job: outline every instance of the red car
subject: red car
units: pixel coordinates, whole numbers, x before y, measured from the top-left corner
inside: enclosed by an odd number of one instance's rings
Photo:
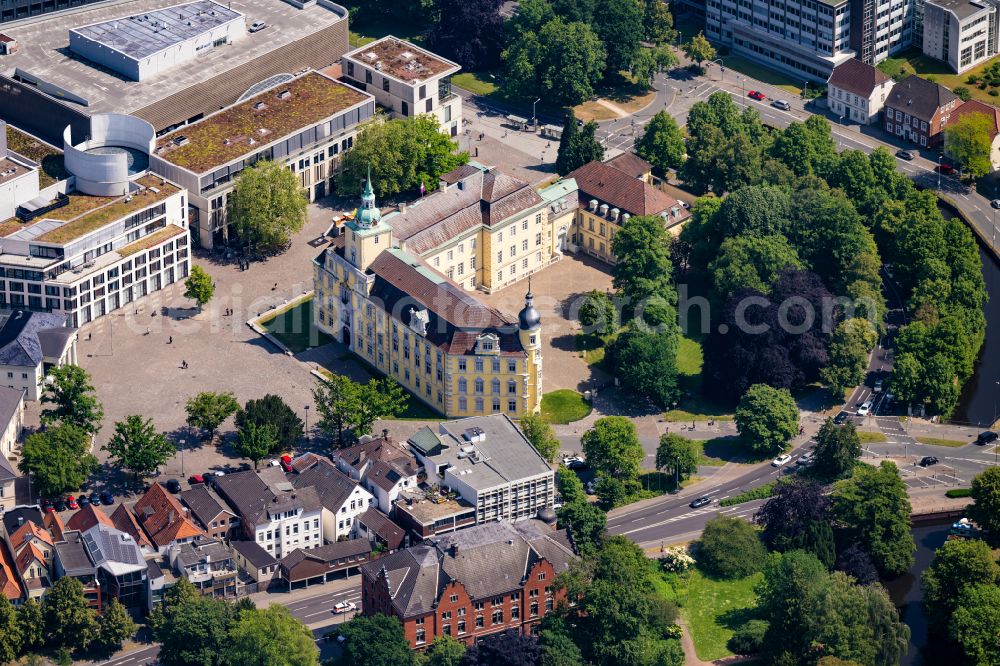
[[[757,91],[753,90],[748,93],[748,96],[756,100],[760,101],[766,99],[766,95],[764,93]]]
[[[195,474],[189,477],[188,481],[190,485],[201,484],[205,482],[203,476],[199,474]]]
[[[75,510],[79,508],[77,501],[73,495],[68,495],[65,499],[66,503],[70,510]]]
[[[291,456],[287,455],[281,455],[280,461],[282,467],[286,473],[292,473],[292,468],[291,464],[292,460]]]
[[[42,510],[47,513],[51,513],[55,512],[55,506],[52,500],[48,499],[42,499]]]
[[[937,166],[936,165],[935,170],[945,175],[950,175],[955,173],[956,169],[950,165],[946,164],[941,164]]]

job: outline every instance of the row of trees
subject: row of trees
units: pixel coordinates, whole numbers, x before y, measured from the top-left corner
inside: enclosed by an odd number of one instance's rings
[[[46,593],[40,603],[32,598],[15,608],[5,595],[0,595],[0,663],[11,663],[23,655],[43,652],[53,654],[60,663],[71,663],[73,654],[82,654],[89,650],[94,655],[105,655],[120,649],[124,642],[134,637],[137,627],[121,604],[115,598],[108,601],[100,617],[87,605],[82,584],[74,578],[62,577]]]

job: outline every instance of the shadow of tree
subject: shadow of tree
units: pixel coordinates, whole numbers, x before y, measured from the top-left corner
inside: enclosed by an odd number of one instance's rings
[[[717,622],[728,629],[735,631],[742,627],[749,621],[755,619],[759,619],[759,610],[755,607],[747,607],[745,608],[734,608],[728,609],[717,616]]]

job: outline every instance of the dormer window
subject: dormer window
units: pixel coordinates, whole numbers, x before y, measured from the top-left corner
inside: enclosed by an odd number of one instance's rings
[[[499,339],[497,335],[493,333],[486,333],[481,335],[477,338],[476,349],[475,348],[476,353],[483,353],[487,354],[499,352]]]

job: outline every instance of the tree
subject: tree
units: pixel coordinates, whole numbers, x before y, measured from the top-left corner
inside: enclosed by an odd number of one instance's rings
[[[829,581],[827,570],[815,556],[800,550],[794,550],[786,553],[771,555],[766,562],[762,581],[756,589],[759,617],[767,622],[768,626],[762,646],[763,663],[776,663],[778,657],[787,652],[794,659],[788,663],[800,663],[795,657],[806,655],[811,648],[810,635],[815,617],[811,610],[815,597]]]
[[[584,453],[588,462],[596,471],[627,484],[636,484],[644,454],[638,438],[635,424],[627,418],[618,416],[611,416],[598,419],[592,428],[584,433],[581,439]]]
[[[82,583],[74,578],[65,576],[56,581],[43,598],[42,608],[46,633],[46,645],[52,647],[62,647],[71,650],[85,649],[97,636],[98,626],[92,609],[87,606]]]
[[[463,152],[456,154],[457,144],[441,131],[437,120],[433,115],[422,114],[417,116],[388,120],[380,116],[365,124],[355,139],[354,147],[343,158],[343,167],[337,181],[338,192],[359,192],[370,168],[373,187],[378,196],[392,196],[403,192],[416,191],[422,183],[428,191],[436,189],[441,175],[467,162],[468,154]]]
[[[549,462],[553,462],[560,449],[561,443],[556,437],[551,424],[539,415],[529,414],[522,417],[519,424],[521,429],[525,436],[542,458]]]
[[[604,0],[596,3],[592,23],[607,52],[605,78],[611,78],[623,70],[630,70],[641,47],[641,42],[644,36],[644,11],[638,0]]]
[[[114,652],[120,650],[125,641],[132,639],[136,634],[138,627],[128,614],[124,606],[116,599],[112,598],[106,606],[98,620],[98,627],[96,641],[102,648],[109,652]]]
[[[396,617],[379,614],[369,616],[356,616],[340,627],[340,634],[344,636],[343,651],[339,664],[343,666],[412,666],[414,662],[413,654],[404,634],[402,625]]]
[[[235,451],[241,456],[252,461],[256,470],[258,468],[259,461],[277,448],[278,440],[277,427],[272,423],[264,423],[259,425],[251,421],[247,421],[238,431],[238,435],[234,447]]]
[[[730,579],[743,578],[761,570],[767,557],[767,552],[756,529],[744,520],[720,515],[709,520],[706,524],[699,542],[696,556],[700,565],[710,572],[723,578]]]
[[[681,167],[686,151],[683,135],[673,117],[665,111],[660,111],[655,114],[647,126],[641,138],[636,142],[635,152],[646,160],[655,168],[663,172]],[[649,0],[655,4],[665,8],[667,6],[659,0]]]
[[[540,639],[542,650],[541,666],[579,666],[584,662],[581,651],[572,638],[565,632],[542,628]],[[545,621],[543,620],[543,628],[545,625]]]
[[[235,423],[238,430],[243,430],[248,422],[252,422],[259,426],[270,424],[274,426],[277,432],[277,450],[284,451],[291,450],[302,436],[304,431],[303,422],[287,404],[278,396],[274,394],[267,394],[263,398],[249,400],[241,411],[237,413]]]
[[[833,138],[829,123],[824,117],[813,115],[804,122],[794,122],[777,135],[771,147],[771,155],[784,163],[798,176],[804,176],[810,174],[825,175],[837,161],[836,142]]]
[[[645,40],[655,44],[662,45],[675,42],[679,33],[675,30],[673,17],[666,3],[659,0],[645,0],[643,8],[643,23]]]
[[[160,643],[159,661],[167,666],[216,666],[220,664],[223,650],[229,645],[228,630],[233,614],[233,608],[224,601],[201,596],[186,579],[181,579],[165,596],[164,603],[155,609],[150,618],[154,639]]]
[[[393,417],[404,409],[407,399],[405,392],[392,378],[372,379],[363,384],[342,375],[332,374],[327,378],[318,379],[313,395],[320,418],[319,427],[336,437],[340,448],[349,444],[355,437],[369,433],[375,421],[380,418]]]
[[[895,576],[903,573],[912,565],[915,546],[910,529],[910,517],[911,509],[905,485],[895,464],[884,460],[878,468],[862,465],[855,467],[852,477],[837,482],[832,490],[833,515],[847,530],[852,539],[869,553],[875,566],[886,576]]]
[[[186,421],[188,425],[206,431],[210,438],[214,437],[215,432],[223,422],[239,410],[239,405],[235,397],[232,393],[201,392],[188,400],[185,408],[187,415]]]
[[[312,632],[285,607],[278,604],[272,604],[266,609],[255,609],[241,612],[229,629],[227,643],[222,655],[222,663],[244,666],[271,666],[278,663],[287,666],[314,666],[319,664],[319,650],[314,641]]]
[[[463,643],[449,636],[438,636],[428,648],[424,654],[423,660],[421,666],[459,666],[466,649]]]
[[[840,323],[833,332],[829,347],[829,364],[820,371],[820,377],[827,385],[832,395],[839,397],[848,389],[858,385],[863,381],[867,368],[868,356],[877,342],[878,336],[871,322],[863,319],[853,318]]]
[[[4,594],[0,594],[0,663],[6,664],[13,661],[20,655],[22,648],[22,639],[16,610],[8,597]]]
[[[476,642],[467,649],[461,661],[461,666],[538,666],[541,658],[541,648],[536,637],[512,630],[508,630],[503,632],[491,634]]]
[[[125,420],[116,422],[114,434],[102,450],[108,451],[115,465],[129,471],[139,480],[150,475],[174,455],[175,448],[164,435],[156,430],[151,419],[144,419],[138,415],[128,415]]]
[[[209,274],[200,266],[194,265],[191,269],[189,276],[185,281],[185,288],[184,297],[195,301],[200,312],[204,305],[210,301],[214,294],[215,288],[214,282]]]
[[[609,296],[603,292],[594,290],[588,293],[581,305],[578,314],[579,321],[583,325],[585,333],[596,335],[610,335],[617,330],[619,318],[617,308]]]
[[[829,524],[831,503],[822,485],[801,479],[793,479],[777,483],[771,496],[753,517],[756,523],[763,525],[762,539],[769,549],[781,552],[801,549],[814,555],[830,569],[834,564],[835,552],[832,529]]]
[[[499,12],[503,0],[436,0],[436,11],[440,17],[427,34],[427,47],[458,62],[466,71],[480,71],[493,69],[498,66],[503,32],[503,18]]]
[[[556,170],[561,175],[565,175],[592,161],[600,161],[603,157],[603,149],[596,139],[596,123],[591,121],[584,125],[581,131],[578,127],[575,115],[570,108],[566,116],[558,150],[556,164]]]
[[[835,565],[835,569],[849,575],[860,584],[869,585],[878,581],[878,572],[867,552],[857,544],[853,544],[839,553]]]
[[[598,507],[585,501],[587,497],[583,496],[578,499],[564,504],[557,512],[560,527],[567,529],[575,549],[580,555],[592,555],[599,549],[606,529],[606,514]],[[567,499],[564,492],[563,499]]]
[[[702,31],[692,37],[690,41],[682,45],[682,49],[687,57],[695,62],[700,70],[704,61],[710,61],[716,59],[716,51],[705,37]]]
[[[955,609],[962,591],[970,586],[979,584],[994,585],[1000,583],[1000,569],[988,545],[981,540],[956,540],[945,542],[936,552],[930,567],[923,572],[921,578],[925,609],[933,624],[941,627],[945,626]]]
[[[103,408],[96,398],[96,392],[90,381],[90,376],[84,369],[76,365],[61,365],[50,369],[51,381],[45,384],[41,403],[53,407],[42,409],[41,416],[42,424],[67,423],[77,426],[88,434],[96,435],[100,428],[104,415]]]
[[[297,177],[293,171],[276,162],[261,161],[241,172],[228,199],[230,221],[239,238],[255,250],[269,254],[283,251],[289,245],[292,235],[302,229],[306,221],[307,201]]]
[[[763,455],[769,455],[781,452],[789,441],[799,432],[799,410],[788,389],[776,389],[764,384],[756,384],[748,389],[740,401],[734,415],[734,420],[741,438],[752,450]]]
[[[973,113],[963,115],[956,121],[948,124],[944,129],[945,151],[961,165],[962,170],[972,178],[979,178],[989,173],[992,168],[991,156],[993,120],[984,113]]]
[[[675,327],[670,328],[667,332],[658,333],[630,327],[612,343],[608,353],[610,363],[624,386],[636,395],[651,400],[661,407],[666,408],[678,399],[680,393],[676,363],[678,340]]]
[[[21,641],[21,651],[28,652],[39,649],[44,645],[45,635],[45,623],[41,604],[36,599],[28,599],[17,608],[18,631]]]
[[[718,249],[718,256],[709,266],[717,299],[722,302],[747,289],[753,289],[766,294],[783,271],[790,269],[801,269],[805,267],[796,250],[783,235],[773,234],[760,237],[742,236],[727,238]]]
[[[755,619],[751,619],[742,626],[737,629],[731,638],[727,641],[727,648],[736,654],[743,655],[751,655],[759,653],[763,645],[766,633],[768,628],[768,624],[765,620]]]
[[[697,470],[699,451],[695,442],[691,440],[674,433],[668,433],[661,436],[656,454],[656,469],[672,468],[679,479],[685,479]]]
[[[26,438],[19,467],[23,473],[33,475],[36,492],[42,495],[55,495],[78,489],[98,466],[96,458],[90,452],[90,438],[86,432],[74,425],[68,423],[34,433]]]
[[[851,471],[861,454],[861,443],[853,422],[849,421],[841,426],[836,425],[831,418],[827,418],[817,434],[814,466],[817,472],[829,478],[839,477]]]
[[[582,482],[576,473],[564,466],[560,466],[556,471],[555,476],[555,480],[556,486],[564,504],[572,504],[578,501],[587,502],[587,496]]]
[[[612,240],[611,249],[617,261],[613,269],[613,285],[628,301],[633,308],[655,295],[663,298],[672,306],[678,298],[672,280],[672,268],[668,233],[664,227],[662,219],[657,216],[635,216],[624,222]]]
[[[980,584],[970,586],[964,589],[957,600],[957,606],[949,625],[949,635],[961,648],[970,661],[978,666],[997,666],[1000,662],[1000,588],[995,585]]]
[[[554,20],[543,26],[537,38],[539,57],[536,68],[534,89],[542,96],[547,96],[559,103],[569,106],[579,104],[594,96],[594,91],[604,72],[607,55],[605,48],[592,26],[586,23]]]
[[[991,467],[973,478],[971,485],[971,496],[974,502],[968,509],[968,516],[989,533],[992,540],[1000,540],[1000,467]]]

